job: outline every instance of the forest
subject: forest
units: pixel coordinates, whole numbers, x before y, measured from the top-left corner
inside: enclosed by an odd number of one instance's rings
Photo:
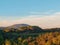
[[[7,28],[9,27],[3,28],[5,27],[1,28],[0,29],[0,45],[60,45],[60,28],[56,28],[46,29],[41,29],[40,27],[36,26],[24,26],[26,27],[13,28]]]

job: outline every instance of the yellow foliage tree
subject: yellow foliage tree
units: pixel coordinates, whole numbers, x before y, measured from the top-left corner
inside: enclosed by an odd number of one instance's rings
[[[7,39],[5,41],[5,45],[11,45],[11,41]]]
[[[7,27],[4,31],[5,32],[9,32],[10,31]]]

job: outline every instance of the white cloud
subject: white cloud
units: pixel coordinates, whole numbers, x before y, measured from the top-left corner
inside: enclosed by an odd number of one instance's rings
[[[19,19],[20,20],[4,20],[0,22],[0,26],[7,26],[20,23],[20,24],[23,23],[30,24],[31,25],[35,25],[39,26],[43,28],[53,28],[60,27],[60,12],[57,12],[53,14],[40,17],[38,14],[38,16],[36,15],[27,16],[27,17]]]

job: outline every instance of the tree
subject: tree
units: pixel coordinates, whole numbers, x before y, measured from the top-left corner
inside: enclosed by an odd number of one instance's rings
[[[5,45],[11,45],[11,41],[7,39],[5,41]]]

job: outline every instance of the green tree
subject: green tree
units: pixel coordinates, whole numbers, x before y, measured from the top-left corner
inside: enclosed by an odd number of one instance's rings
[[[4,42],[4,40],[1,29],[0,32],[0,45],[2,45]]]

